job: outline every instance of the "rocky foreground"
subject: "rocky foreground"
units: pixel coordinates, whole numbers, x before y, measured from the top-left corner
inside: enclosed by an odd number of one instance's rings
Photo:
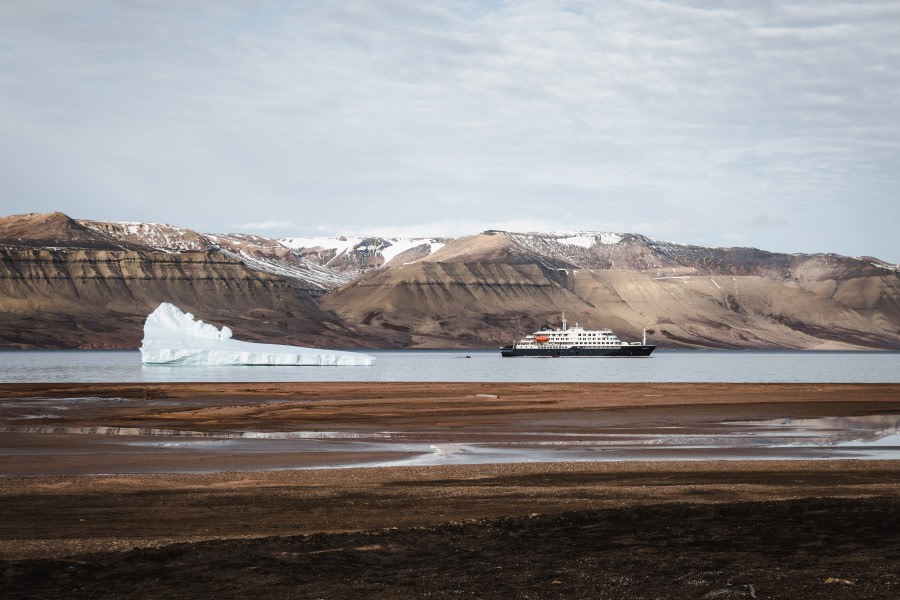
[[[395,526],[373,531],[207,541],[125,551],[81,554],[59,559],[5,560],[0,566],[4,582],[0,598],[240,598],[263,593],[270,598],[804,598],[897,598],[900,580],[896,565],[900,559],[900,499],[892,497],[817,498],[748,502],[710,498],[711,503],[675,503],[467,521],[408,528],[399,518]],[[199,493],[198,504],[213,500]],[[240,509],[230,502],[226,510]]]
[[[693,461],[494,464],[421,467],[273,470],[245,469],[167,473],[164,468],[185,469],[165,454],[146,453],[162,471],[140,462],[142,472],[99,475],[111,464],[103,452],[79,452],[76,462],[94,475],[52,475],[56,455],[24,433],[4,432],[0,504],[0,598],[234,598],[261,594],[274,598],[407,598],[411,597],[544,598],[897,598],[900,587],[900,460]],[[556,385],[551,389],[509,384],[259,384],[53,385],[0,385],[5,410],[28,398],[121,397],[117,410],[82,411],[69,419],[84,425],[189,427],[195,430],[405,429],[426,434],[437,426],[495,433],[571,417],[568,427],[584,427],[586,414],[600,421],[666,424],[677,428],[707,420],[844,415],[896,415],[900,410],[897,385]],[[32,476],[14,476],[15,469],[31,461]]]

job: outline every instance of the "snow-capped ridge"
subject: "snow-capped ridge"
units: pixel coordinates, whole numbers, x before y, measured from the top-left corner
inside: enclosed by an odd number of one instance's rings
[[[222,253],[241,262],[252,269],[295,280],[302,283],[308,288],[319,288],[323,293],[345,283],[350,279],[349,275],[316,263],[304,256],[298,251],[287,247],[276,240],[241,234],[207,234],[206,238]]]
[[[614,245],[619,243],[625,239],[626,234],[613,233],[609,232],[585,231],[553,231],[549,232],[529,232],[525,233],[517,232],[504,232],[509,236],[521,240],[528,238],[536,238],[548,241],[552,241],[558,244],[566,246],[575,246],[583,248],[590,248],[596,245]]]
[[[294,280],[302,287],[314,293],[323,293],[348,281],[349,276],[337,270],[328,268],[308,260],[299,253],[271,239],[245,234],[202,234],[190,229],[160,223],[79,221],[82,226],[112,241],[143,245],[154,250],[171,254],[214,250],[240,262],[250,269]]]
[[[205,251],[211,246],[205,236],[192,230],[164,223],[140,222],[125,221],[115,222],[80,220],[80,224],[87,228],[116,240],[141,244],[157,250],[171,253],[193,251]]]
[[[429,237],[414,238],[404,237],[382,237],[336,236],[334,237],[301,237],[281,238],[277,240],[286,247],[295,250],[309,260],[320,265],[355,274],[386,265],[402,254],[421,247],[420,256],[427,256],[439,250],[448,240],[447,238]]]
[[[624,237],[614,233],[572,233],[569,237],[561,238],[558,241],[563,244],[572,245],[589,248],[597,244],[612,245],[619,243]]]

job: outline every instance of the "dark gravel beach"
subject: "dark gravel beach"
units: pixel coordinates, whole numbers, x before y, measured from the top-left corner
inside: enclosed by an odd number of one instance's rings
[[[158,548],[84,555],[69,559],[12,561],[3,564],[3,598],[231,598],[261,595],[272,598],[459,598],[896,598],[900,592],[900,498],[836,498],[708,504],[669,504],[466,521],[421,527],[289,537],[273,537],[174,544]]]

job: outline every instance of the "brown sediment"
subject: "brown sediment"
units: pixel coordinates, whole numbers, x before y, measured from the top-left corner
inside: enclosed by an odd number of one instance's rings
[[[2,433],[0,465],[32,460],[32,473],[46,460],[45,474],[0,477],[0,567],[5,581],[0,597],[239,596],[264,589],[272,597],[625,597],[751,597],[783,597],[895,598],[900,587],[900,460],[594,462],[300,470],[269,470],[262,458],[242,457],[232,470],[209,473],[144,473],[109,475],[50,475],[56,444],[76,444],[69,435],[48,443],[19,433]],[[307,430],[369,431],[401,428],[427,437],[431,431],[461,431],[472,437],[541,430],[588,431],[598,423],[633,428],[676,424],[689,429],[711,420],[900,414],[900,386],[832,384],[301,384],[1,385],[0,398],[132,398],[133,402],[87,403],[47,422],[87,425],[178,427],[199,431],[252,430],[284,431]],[[172,456],[138,452],[132,460],[165,466]],[[70,459],[102,463],[102,453]]]
[[[196,383],[0,383],[0,398],[26,397],[30,396],[69,397],[75,395],[118,396],[136,398],[165,397],[188,395],[195,397],[216,396],[292,397],[297,399],[334,400],[386,399],[393,400],[439,398],[448,396],[467,397],[477,394],[502,395],[507,398],[555,398],[561,400],[589,399],[610,406],[630,403],[641,397],[640,404],[706,403],[758,401],[769,396],[775,401],[791,400],[802,401],[842,398],[852,402],[858,399],[898,399],[900,384],[810,383],[524,383],[469,382],[243,382],[237,383],[201,382]]]
[[[403,444],[455,444],[507,444],[541,434],[546,441],[589,441],[599,433],[642,435],[674,427],[684,434],[708,432],[724,421],[900,414],[900,384],[594,384],[418,383],[322,383],[204,384],[1,384],[0,396],[9,399],[0,408],[0,473],[7,476],[118,473],[244,471],[360,465],[414,456]],[[226,440],[205,444],[185,444],[186,437],[235,436],[244,432],[334,432],[378,441],[368,445],[341,439],[306,445],[240,439],[240,447]],[[28,400],[58,398],[60,410],[49,410]],[[736,448],[728,458],[753,458]],[[166,446],[158,432],[174,432]],[[379,437],[387,431],[394,439],[383,444]],[[116,437],[95,432],[94,427],[117,433]]]
[[[786,416],[818,413],[825,404],[840,413],[866,411],[865,403],[900,403],[900,384],[733,384],[711,383],[522,383],[301,383],[170,383],[0,384],[0,398],[75,398],[80,397],[123,398],[141,401],[166,400],[166,406],[177,410],[148,410],[139,402],[133,404],[141,415],[173,420],[204,421],[210,424],[246,423],[247,419],[260,419],[277,428],[288,417],[294,422],[333,422],[345,426],[360,422],[369,425],[407,423],[427,425],[435,418],[469,420],[497,416],[504,420],[518,414],[717,405],[747,405],[743,408],[730,408],[732,412]],[[115,410],[128,412],[128,405],[121,405]],[[803,408],[810,403],[820,405],[814,408]]]
[[[432,525],[451,521],[669,503],[713,503],[821,497],[865,498],[886,495],[900,500],[900,461],[714,461],[706,462],[598,462],[437,466],[222,473],[0,478],[2,517],[0,521],[0,552],[7,558],[63,556],[83,552],[207,539],[307,534]]]

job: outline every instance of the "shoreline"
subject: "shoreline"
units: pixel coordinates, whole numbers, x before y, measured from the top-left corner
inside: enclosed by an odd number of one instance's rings
[[[233,396],[242,394],[269,397],[290,396],[299,399],[356,399],[368,397],[383,398],[386,393],[399,400],[412,397],[437,398],[449,395],[472,395],[489,390],[496,395],[502,392],[509,397],[545,397],[551,394],[567,398],[577,398],[593,392],[606,392],[599,400],[609,406],[609,393],[622,394],[621,401],[633,400],[640,391],[651,390],[668,392],[669,400],[659,402],[670,404],[674,401],[690,399],[691,403],[740,402],[764,392],[780,396],[789,392],[793,401],[816,399],[821,400],[843,393],[854,393],[846,399],[853,402],[862,394],[868,399],[889,399],[900,390],[900,383],[741,383],[719,382],[648,382],[644,383],[590,382],[585,383],[525,382],[334,382],[300,381],[296,382],[123,382],[9,383],[0,382],[0,398],[17,398],[41,395],[52,397],[92,393],[106,396],[117,395],[131,398],[170,397],[180,394]],[[775,401],[784,401],[788,398],[778,397]]]
[[[202,383],[196,384],[0,384],[0,420],[3,426],[85,427],[86,434],[0,432],[0,570],[9,584],[0,596],[58,598],[153,596],[234,597],[265,590],[270,597],[458,597],[559,597],[700,597],[800,597],[895,598],[900,587],[895,564],[900,555],[900,460],[672,460],[530,462],[309,469],[276,467],[339,459],[341,449],[375,458],[376,446],[357,448],[360,439],[387,431],[405,433],[399,443],[495,444],[541,437],[550,441],[590,441],[602,435],[639,439],[651,432],[676,430],[687,436],[758,427],[752,423],[774,419],[877,418],[900,416],[900,384],[419,384]],[[246,440],[265,445],[244,447],[215,436],[230,432],[316,432],[346,433],[339,440]],[[157,428],[210,434],[195,445],[182,438],[96,435],[95,427]],[[206,474],[170,472],[205,462],[219,466]],[[97,475],[52,472],[117,468],[125,472]]]

